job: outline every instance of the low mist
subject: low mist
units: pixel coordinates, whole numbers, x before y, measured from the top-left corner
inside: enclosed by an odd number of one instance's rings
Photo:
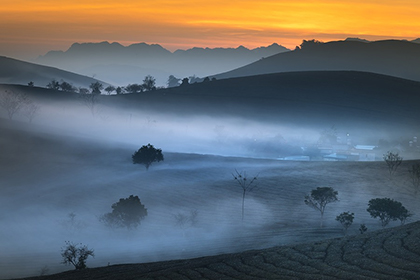
[[[394,138],[383,129],[373,131],[366,125],[341,126],[333,121],[318,126],[300,125],[275,119],[257,120],[222,113],[218,115],[161,113],[155,110],[138,110],[98,103],[93,111],[77,99],[64,102],[34,99],[41,108],[30,122],[21,114],[10,120],[3,114],[1,119],[0,190],[0,278],[23,277],[74,269],[61,264],[60,251],[67,241],[84,244],[95,250],[95,257],[86,260],[89,267],[128,263],[148,262],[213,255],[321,239],[333,236],[342,236],[341,228],[333,218],[342,211],[354,211],[357,218],[354,233],[360,223],[366,223],[370,229],[379,228],[379,224],[368,216],[366,210],[367,201],[374,196],[391,196],[414,208],[415,203],[407,180],[401,180],[403,187],[395,194],[394,183],[385,178],[388,171],[377,162],[362,164],[342,163],[278,161],[287,157],[305,155],[305,150],[319,142],[324,134],[333,131],[345,142],[347,137],[359,144],[376,145],[381,138],[391,143],[402,135],[412,137],[409,131],[403,131]],[[111,204],[131,195],[137,195],[148,210],[148,214],[139,227],[131,230],[110,228],[100,221],[100,216],[112,211]],[[340,202],[327,208],[325,223],[329,229],[327,233],[319,229],[319,214],[302,203],[304,196],[317,186],[331,186],[339,191]],[[149,172],[143,166],[132,164],[131,155],[143,145],[150,143],[163,150],[165,161],[151,165]],[[245,220],[241,220],[242,191],[231,175],[235,170],[244,171],[249,176],[258,176],[256,189],[247,194],[245,202]],[[177,225],[176,214],[190,215],[192,210],[197,212],[196,224]]]

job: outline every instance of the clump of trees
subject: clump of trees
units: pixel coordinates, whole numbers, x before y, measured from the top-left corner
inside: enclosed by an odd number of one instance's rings
[[[143,164],[146,168],[146,170],[148,170],[151,164],[155,162],[159,162],[164,160],[163,154],[161,149],[158,149],[149,143],[148,145],[144,145],[137,151],[132,155],[132,160],[133,164]]]
[[[117,228],[125,227],[129,229],[137,228],[140,224],[143,219],[148,215],[147,210],[141,202],[139,197],[131,195],[127,198],[122,198],[111,206],[113,212],[107,213],[100,218],[100,220],[110,227]]]
[[[79,270],[87,268],[86,264],[86,260],[91,256],[94,257],[94,250],[90,249],[85,245],[81,244],[75,244],[71,242],[67,241],[66,240],[66,245],[63,249],[62,247],[62,252],[61,254],[63,258],[63,259],[62,263],[68,265],[70,264],[74,266],[76,270]]]
[[[234,174],[233,172],[232,175],[235,181],[237,181],[239,185],[242,189],[242,222],[244,219],[245,199],[247,193],[253,190],[256,186],[255,182],[257,179],[258,175],[250,178],[247,177],[246,172],[238,172],[236,169]]]
[[[383,155],[383,158],[386,163],[387,164],[390,176],[393,176],[395,173],[397,169],[401,164],[403,160],[403,159],[398,153],[394,153],[390,151],[387,152],[387,153]]]
[[[336,217],[336,220],[342,225],[344,229],[344,233],[347,234],[347,232],[348,228],[352,225],[354,218],[354,213],[346,212],[344,212],[342,213]]]
[[[305,201],[304,199],[305,204],[316,210],[320,212],[321,216],[321,220],[320,227],[323,227],[323,218],[326,206],[330,203],[332,203],[338,201],[338,196],[337,198],[338,192],[336,191],[330,187],[317,187],[316,189],[312,190],[310,194],[305,196]]]
[[[380,219],[382,227],[386,227],[390,221],[400,220],[402,225],[408,220],[406,219],[413,215],[402,205],[402,203],[389,198],[376,198],[369,201],[367,210],[371,216],[371,217]]]

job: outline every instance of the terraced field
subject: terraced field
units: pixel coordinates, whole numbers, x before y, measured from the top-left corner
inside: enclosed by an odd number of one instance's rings
[[[140,264],[119,265],[90,269],[82,271],[71,271],[49,276],[30,278],[39,280],[102,279],[151,279],[255,279],[393,279],[420,279],[420,222],[415,222],[407,225],[373,232],[367,234],[331,239],[320,242],[307,243],[291,246],[274,247],[269,249],[248,251],[242,253],[221,255],[194,259]]]

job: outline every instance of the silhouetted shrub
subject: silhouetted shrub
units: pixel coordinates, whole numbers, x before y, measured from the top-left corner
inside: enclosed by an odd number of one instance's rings
[[[138,196],[129,195],[129,197],[124,199],[122,198],[116,203],[112,204],[112,212],[104,215],[99,219],[103,222],[108,226],[113,227],[126,227],[129,229],[136,228],[147,215],[147,210],[140,200]]]
[[[388,225],[390,221],[400,220],[403,225],[408,217],[413,215],[399,202],[389,198],[376,198],[369,201],[367,210],[371,216],[371,217],[380,219],[382,227],[384,227]]]
[[[149,143],[148,145],[144,145],[137,151],[132,155],[132,158],[133,164],[141,164],[145,165],[146,169],[147,170],[148,170],[151,164],[155,162],[159,162],[164,160],[163,154],[161,149],[157,149],[155,148]]]

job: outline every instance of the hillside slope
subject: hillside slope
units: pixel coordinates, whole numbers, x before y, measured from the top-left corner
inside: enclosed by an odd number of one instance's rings
[[[54,79],[59,82],[63,80],[71,84],[76,87],[82,87],[89,88],[89,85],[97,81],[97,79],[95,79],[66,71],[51,67],[44,66],[0,56],[0,83],[5,84],[16,84],[27,85],[31,80],[35,86],[44,87]],[[105,85],[107,83],[101,82]]]
[[[281,53],[225,73],[214,76],[218,79],[272,73],[298,71],[339,70],[350,70],[371,72],[399,77],[419,81],[420,77],[420,44],[412,42],[395,40],[377,41],[373,42],[351,41],[347,40],[324,43],[308,42],[295,50],[290,52]]]
[[[409,225],[369,233],[363,235],[353,236],[291,246],[277,247],[267,249],[193,259],[152,263],[119,265],[89,269],[82,271],[71,271],[49,276],[25,279],[51,280],[96,279],[124,280],[131,279],[270,279],[393,279],[417,279],[420,272],[420,247],[418,241],[420,237],[420,221]]]

